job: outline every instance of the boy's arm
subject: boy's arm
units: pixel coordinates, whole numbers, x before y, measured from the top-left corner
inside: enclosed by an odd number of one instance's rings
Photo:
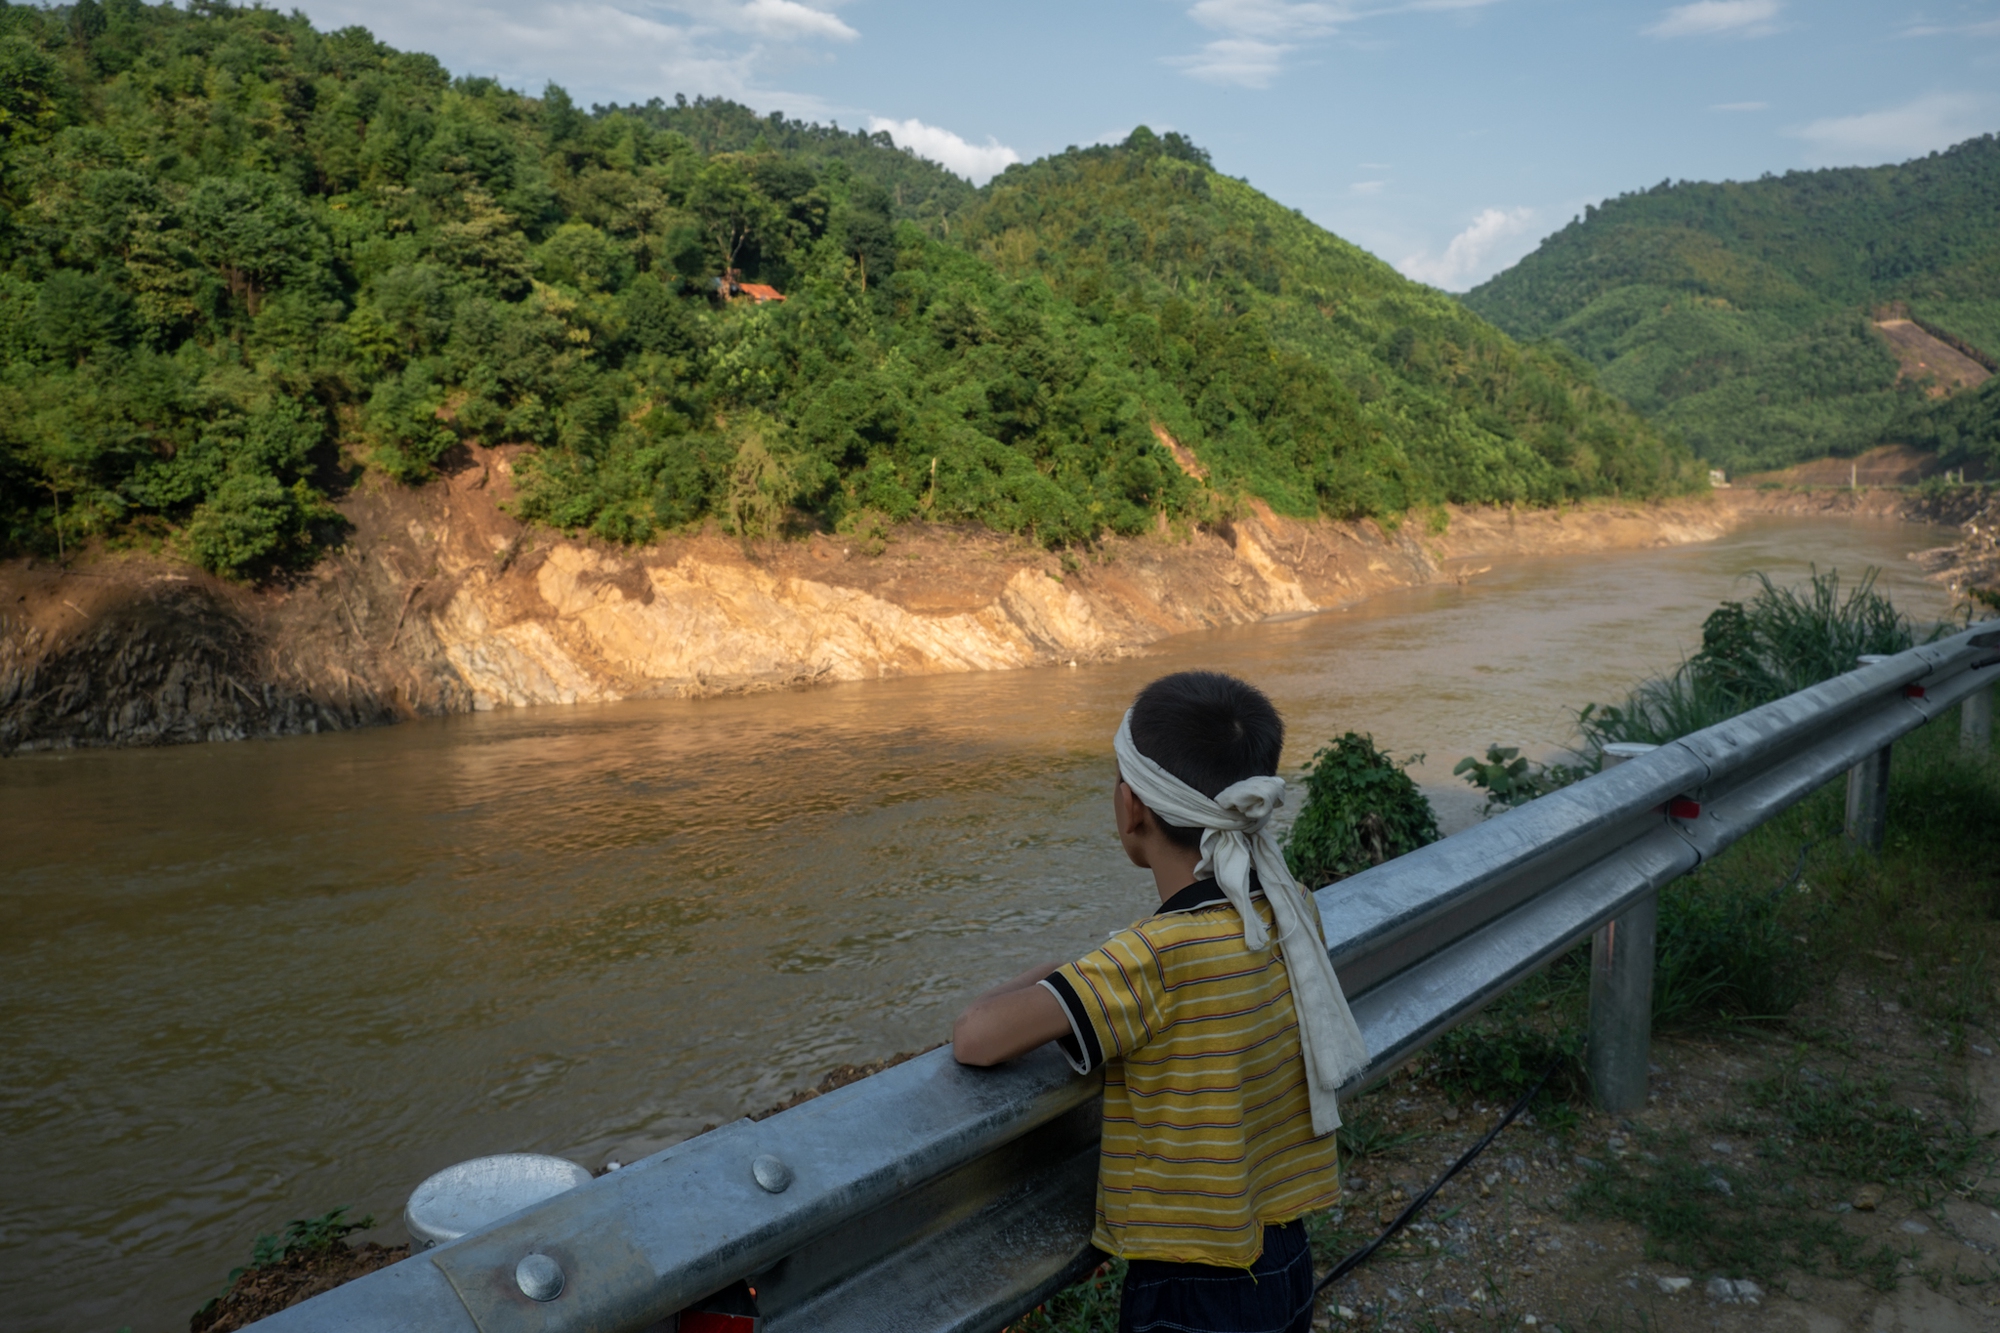
[[[1053,994],[1038,983],[1055,971],[1059,963],[1034,966],[980,995],[955,1021],[952,1036],[954,1058],[962,1065],[989,1066],[1012,1060],[1048,1042],[1071,1034],[1071,1023]]]

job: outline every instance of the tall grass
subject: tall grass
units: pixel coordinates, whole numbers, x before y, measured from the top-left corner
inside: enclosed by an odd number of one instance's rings
[[[1900,653],[1918,642],[1916,627],[1875,586],[1880,570],[1870,567],[1843,597],[1839,571],[1814,569],[1804,584],[1782,588],[1761,571],[1754,575],[1761,588],[1746,602],[1726,601],[1704,621],[1701,649],[1670,674],[1640,682],[1621,705],[1588,705],[1579,716],[1579,730],[1588,748],[1599,753],[1607,742],[1665,743],[1854,669],[1859,655]]]
[[[1669,673],[1640,681],[1620,704],[1588,704],[1578,713],[1575,763],[1540,764],[1521,756],[1516,748],[1492,745],[1484,761],[1468,756],[1452,772],[1487,793],[1487,812],[1519,805],[1600,771],[1604,746],[1614,742],[1664,744],[1854,669],[1859,655],[1900,653],[1919,641],[1919,629],[1875,587],[1880,571],[1872,566],[1844,593],[1839,571],[1814,568],[1805,583],[1783,588],[1761,571],[1752,575],[1760,588],[1745,602],[1726,601],[1704,620],[1701,649]],[[1923,641],[1938,638],[1950,628],[1940,624]]]

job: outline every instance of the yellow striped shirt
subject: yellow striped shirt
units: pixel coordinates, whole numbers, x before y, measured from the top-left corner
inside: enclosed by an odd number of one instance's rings
[[[1115,935],[1099,950],[1059,969],[1044,983],[1068,1013],[1073,1033],[1059,1043],[1080,1072],[1104,1065],[1105,1093],[1094,1245],[1120,1256],[1249,1268],[1262,1251],[1264,1224],[1286,1222],[1335,1203],[1341,1197],[1334,1135],[1314,1137],[1289,975],[1276,946],[1254,954],[1243,943],[1241,920],[1211,879],[1170,897],[1157,914]],[[1277,930],[1262,896],[1251,900],[1275,942]]]

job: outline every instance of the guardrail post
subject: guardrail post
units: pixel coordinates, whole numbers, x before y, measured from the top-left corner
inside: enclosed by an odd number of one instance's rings
[[[1993,688],[1989,687],[1965,697],[1960,706],[1961,730],[1961,746],[1963,750],[1980,755],[1987,753],[1991,747]]]
[[[1589,1032],[1586,1063],[1595,1101],[1604,1110],[1620,1114],[1645,1107],[1650,1057],[1651,1011],[1657,917],[1657,894],[1649,894],[1595,932],[1592,949]],[[1604,746],[1603,767],[1610,768],[1657,747],[1647,744],[1619,742]]]
[[[1845,834],[1849,841],[1872,853],[1880,853],[1886,833],[1887,789],[1892,749],[1886,746],[1850,768],[1846,793]],[[1857,659],[1859,665],[1866,666],[1886,660],[1886,655],[1864,654]]]
[[[1849,770],[1846,798],[1845,834],[1849,841],[1872,853],[1880,853],[1886,833],[1887,790],[1892,748],[1885,747],[1866,758]]]

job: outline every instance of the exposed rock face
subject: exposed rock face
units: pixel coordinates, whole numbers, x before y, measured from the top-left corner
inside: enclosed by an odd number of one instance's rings
[[[982,529],[911,526],[873,556],[835,534],[747,547],[718,535],[672,538],[638,550],[522,529],[507,513],[509,453],[495,449],[430,488],[365,490],[343,505],[356,529],[348,547],[290,585],[254,593],[155,562],[102,560],[83,572],[5,565],[0,573],[0,747],[157,743],[345,727],[430,712],[775,688],[815,682],[1093,660],[1136,651],[1166,635],[1333,607],[1385,589],[1465,576],[1461,561],[1510,554],[1664,545],[1713,539],[1731,526],[1731,513],[1704,500],[1663,507],[1600,506],[1562,511],[1454,511],[1442,533],[1278,517],[1262,506],[1219,528],[1109,541],[1089,553],[1054,554]]]
[[[321,699],[262,669],[254,631],[238,610],[212,589],[182,578],[152,578],[128,597],[78,594],[100,605],[94,616],[73,597],[59,599],[84,622],[71,634],[54,633],[28,621],[10,621],[0,639],[0,753],[23,746],[144,745],[340,729],[391,719],[395,714],[366,690],[342,699]]]

